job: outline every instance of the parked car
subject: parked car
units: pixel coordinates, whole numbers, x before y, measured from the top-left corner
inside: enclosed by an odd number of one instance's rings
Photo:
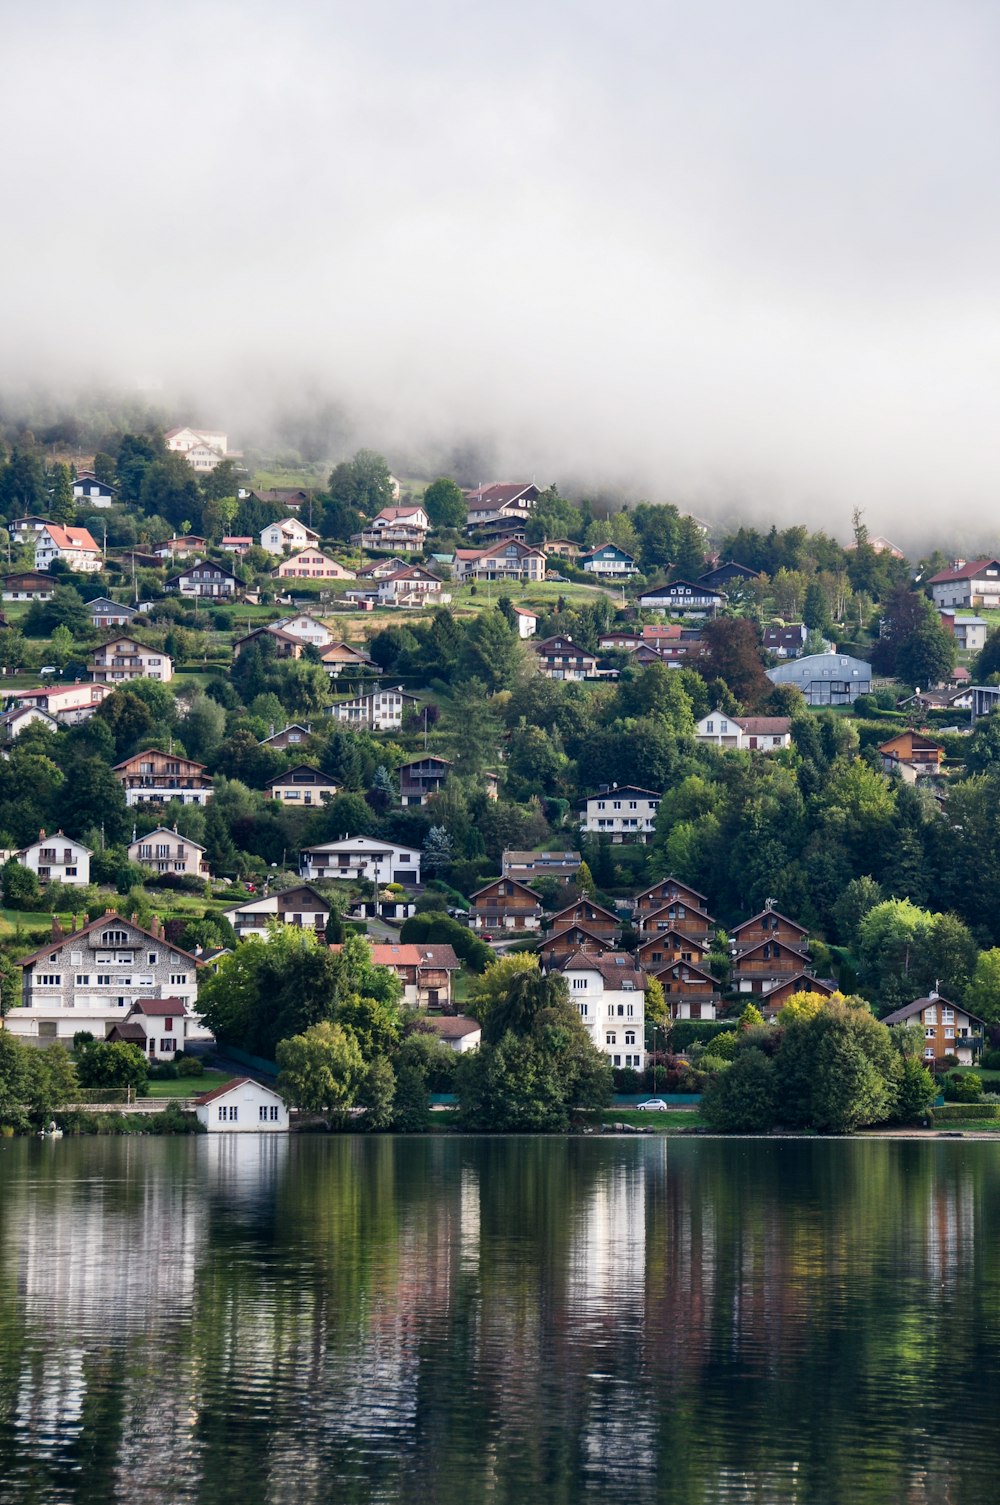
[[[656,1112],[665,1111],[669,1111],[668,1106],[661,1098],[652,1098],[637,1105],[637,1111],[652,1111]]]

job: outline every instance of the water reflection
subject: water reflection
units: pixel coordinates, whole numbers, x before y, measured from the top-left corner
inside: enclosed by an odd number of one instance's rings
[[[254,1502],[469,1501],[885,1502],[971,1504],[998,1496],[995,1434],[1000,1163],[993,1144],[421,1139],[210,1139],[0,1143],[0,1505],[75,1505],[79,1502]]]

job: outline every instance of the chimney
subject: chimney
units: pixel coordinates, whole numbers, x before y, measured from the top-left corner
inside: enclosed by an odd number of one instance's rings
[[[51,922],[51,941],[54,943],[60,941],[64,938],[64,932],[57,916],[53,914]]]

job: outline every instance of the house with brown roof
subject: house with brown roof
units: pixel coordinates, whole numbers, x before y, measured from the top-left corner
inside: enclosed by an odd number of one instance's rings
[[[299,884],[288,888],[256,896],[225,911],[225,916],[233,927],[239,941],[252,936],[266,940],[271,925],[278,923],[313,932],[323,938],[330,917],[331,906],[328,900],[309,884]]]
[[[802,972],[779,983],[760,1001],[759,1008],[768,1022],[772,1022],[790,998],[800,993],[811,993],[826,999],[832,998],[837,991],[834,985],[805,972]]]
[[[249,1078],[237,1078],[198,1097],[195,1110],[199,1121],[208,1132],[254,1133],[289,1132],[289,1109],[276,1089]]]
[[[647,971],[655,974],[656,970],[674,962],[684,962],[703,967],[710,948],[708,941],[669,929],[661,932],[655,932],[640,942],[635,951],[637,960]]]
[[[140,804],[165,804],[175,798],[186,804],[206,804],[213,792],[211,777],[207,775],[205,765],[176,754],[165,753],[158,749],[145,749],[114,766],[112,770],[124,788],[126,805],[130,807]]]
[[[543,877],[553,877],[565,883],[572,881],[578,873],[582,864],[580,851],[566,851],[520,850],[506,849],[501,856],[502,874],[527,882]]]
[[[963,607],[997,609],[1000,605],[1000,559],[981,559],[970,563],[958,560],[951,567],[935,574],[928,580],[934,605],[939,608]]]
[[[205,848],[190,838],[179,833],[176,826],[171,829],[158,827],[140,837],[134,836],[127,849],[130,861],[143,865],[157,874],[173,874],[204,878],[212,877],[205,855]]]
[[[736,953],[731,972],[731,986],[734,991],[756,994],[768,994],[783,982],[795,977],[805,970],[806,957],[803,950],[776,939],[769,939]]]
[[[575,923],[585,926],[591,933],[611,938],[622,928],[622,922],[618,916],[584,895],[551,916],[548,923],[551,932]]]
[[[431,604],[443,604],[451,598],[443,592],[443,580],[424,565],[415,564],[398,568],[378,582],[377,597],[379,604],[401,607]]]
[[[985,1021],[934,992],[883,1017],[882,1022],[888,1025],[909,1024],[922,1026],[924,1035],[924,1064],[931,1068],[938,1066],[949,1056],[954,1056],[961,1065],[971,1065],[975,1054],[980,1047],[987,1028]]]
[[[635,917],[640,932],[645,936],[672,930],[683,936],[689,936],[707,943],[715,920],[708,913],[680,900],[673,900],[657,909],[639,912]]]
[[[325,804],[339,792],[340,786],[331,776],[309,764],[300,764],[266,781],[265,788],[270,799],[301,808],[314,808]]]
[[[423,551],[430,526],[429,518],[425,509],[420,504],[388,506],[384,508],[357,534],[351,536],[351,543],[367,550],[401,553],[418,553]]]
[[[721,996],[719,983],[709,972],[691,962],[673,961],[653,973],[662,986],[672,1019],[692,1019],[715,1020]]]
[[[165,652],[151,648],[127,636],[119,636],[99,645],[94,650],[90,665],[93,681],[114,687],[141,678],[148,678],[166,683],[173,678],[173,660]]]
[[[878,746],[878,750],[885,772],[898,772],[908,782],[914,782],[918,777],[940,773],[945,751],[941,744],[908,728]]]
[[[384,966],[395,972],[403,987],[403,1002],[412,1008],[450,1011],[453,1006],[453,977],[461,970],[461,964],[453,948],[446,944],[433,944],[371,943],[372,960],[375,965]]]
[[[808,636],[808,630],[802,622],[797,623],[775,624],[763,628],[763,649],[780,659],[796,658],[801,654]]]
[[[800,958],[808,952],[808,929],[776,911],[772,906],[733,928],[730,934],[731,948],[734,958],[766,941],[779,941],[800,953]]]
[[[791,721],[789,717],[743,716],[730,716],[718,710],[709,713],[696,723],[695,736],[699,742],[715,745],[720,748],[769,752],[791,746]]]
[[[568,958],[561,969],[569,990],[570,1002],[576,1007],[593,1043],[609,1060],[613,1067],[641,1070],[645,1062],[644,1038],[646,977],[629,953],[609,951],[599,956],[579,952]]]
[[[556,635],[531,645],[538,657],[540,671],[545,677],[560,681],[579,681],[596,676],[597,657],[578,647],[569,635]]]
[[[174,997],[158,998],[137,998],[121,1023],[112,1023],[105,1038],[110,1041],[122,1041],[137,1045],[150,1060],[171,1060],[186,1049],[189,1027],[194,1022],[183,999]]]
[[[306,547],[296,554],[281,561],[272,572],[273,579],[352,580],[356,578],[354,571],[344,566],[332,557],[316,547]]]
[[[207,541],[203,536],[191,534],[173,535],[170,539],[154,543],[152,551],[161,560],[176,558],[191,558],[204,555],[207,549]]]
[[[9,602],[14,601],[50,600],[56,587],[56,582],[50,574],[35,570],[16,572],[4,575],[2,599]]]
[[[678,902],[683,905],[707,914],[708,902],[707,897],[672,876],[668,876],[639,893],[634,900],[634,907],[637,915],[650,914],[673,902]]]
[[[462,1015],[441,1015],[428,1018],[421,1022],[420,1030],[432,1033],[447,1044],[456,1052],[463,1053],[478,1049],[481,1043],[482,1029],[478,1021]]]
[[[543,910],[538,896],[525,884],[510,878],[499,878],[478,889],[471,897],[471,928],[476,931],[504,935],[536,931],[540,928]]]
[[[614,948],[614,936],[604,931],[599,931],[579,922],[572,922],[555,927],[539,945],[538,951],[541,967],[546,971],[561,967],[567,958],[577,952],[597,956]]]
[[[545,579],[546,557],[542,550],[517,539],[505,539],[490,545],[455,549],[453,564],[456,581],[462,583],[470,580],[481,581],[514,581],[535,583]]]
[[[534,483],[494,483],[466,492],[467,512],[466,530],[470,533],[477,533],[490,540],[512,537],[523,537],[527,521],[541,491]]]
[[[364,672],[371,675],[377,675],[381,672],[368,653],[356,645],[341,641],[332,643],[320,652],[320,661],[327,673],[333,678],[359,672]]]
[[[443,787],[449,776],[453,765],[449,759],[437,755],[426,754],[402,764],[398,767],[401,805],[406,806],[422,806]]]

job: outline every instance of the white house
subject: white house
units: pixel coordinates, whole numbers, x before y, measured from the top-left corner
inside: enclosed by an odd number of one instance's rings
[[[287,804],[292,804],[302,807],[315,807],[326,803],[338,793],[340,786],[331,776],[307,764],[300,764],[267,781],[266,787],[269,798]]]
[[[430,524],[426,510],[420,505],[384,507],[359,534],[352,535],[351,542],[368,550],[391,552],[419,552],[423,550]]]
[[[422,853],[416,849],[359,835],[302,849],[300,856],[300,875],[307,880],[336,879],[360,880],[367,879],[381,886],[391,883],[418,885],[421,880],[420,870]]]
[[[419,605],[426,601],[434,600],[444,603],[451,598],[443,593],[443,581],[430,570],[421,565],[411,565],[399,569],[378,583],[377,596],[380,605]]]
[[[0,741],[11,742],[29,726],[36,723],[57,731],[60,723],[45,711],[36,706],[30,705],[22,707],[16,707],[0,715]]]
[[[92,717],[111,689],[101,684],[75,683],[71,685],[52,686],[16,692],[16,703],[18,707],[35,707],[46,713],[62,725],[75,725]]]
[[[205,878],[211,877],[203,846],[189,838],[180,834],[175,826],[171,829],[159,827],[140,837],[134,836],[127,849],[130,861],[140,864],[151,869],[158,874],[167,873]]]
[[[325,648],[335,641],[335,635],[332,630],[317,618],[307,613],[300,613],[272,624],[272,628],[319,648]]]
[[[646,843],[654,833],[656,816],[662,795],[636,786],[616,786],[603,789],[579,802],[583,808],[580,823],[583,832],[596,835],[608,834],[614,843],[632,842]]]
[[[61,830],[48,838],[44,830],[39,833],[39,839],[18,851],[16,855],[20,864],[34,872],[41,883],[58,882],[69,885],[83,886],[89,884],[91,852],[81,843],[66,837]]]
[[[299,552],[281,561],[272,573],[273,578],[282,579],[302,578],[306,579],[347,580],[355,578],[354,572],[330,556],[314,546],[307,546]]]
[[[714,617],[728,599],[726,594],[704,585],[683,580],[678,580],[669,584],[644,592],[640,598],[640,608],[664,611],[672,615],[709,616]]]
[[[584,571],[606,579],[626,579],[638,573],[635,558],[615,544],[608,542],[580,556],[579,565]]]
[[[513,607],[517,620],[518,635],[522,639],[529,639],[534,636],[538,625],[538,614],[524,607]]]
[[[960,649],[967,652],[980,652],[984,646],[990,625],[986,618],[975,616],[959,616],[953,611],[941,611],[942,624],[955,638]]]
[[[44,529],[36,533],[35,550],[35,570],[48,571],[52,562],[57,559],[61,561],[74,571],[90,573],[99,571],[102,567],[101,550],[87,528],[65,527],[52,523],[46,523]]]
[[[238,1078],[196,1099],[196,1116],[209,1132],[252,1133],[289,1132],[289,1112],[284,1100],[275,1089],[247,1078]]]
[[[993,559],[982,559],[971,563],[957,560],[951,568],[939,572],[928,579],[935,607],[1000,608],[1000,561]]]
[[[535,583],[545,580],[547,560],[543,550],[518,539],[508,539],[486,546],[456,549],[452,562],[457,582],[474,581],[513,581]]]
[[[768,752],[791,746],[791,722],[789,717],[731,717],[717,710],[708,714],[696,723],[695,740],[727,749],[753,750]]]
[[[610,1059],[612,1066],[642,1069],[645,1061],[644,1040],[644,1004],[646,984],[645,975],[630,954],[610,951],[596,957],[578,951],[569,958],[561,970],[566,979],[571,1001],[578,1010],[595,1046]]]
[[[394,688],[379,688],[369,693],[337,703],[330,707],[330,715],[340,721],[374,730],[401,730],[404,709],[416,707],[419,703],[417,697],[404,691],[400,685]]]
[[[461,1015],[442,1015],[430,1017],[423,1021],[423,1028],[433,1033],[457,1053],[465,1053],[478,1049],[482,1038],[482,1026],[477,1020]]]
[[[122,636],[99,645],[94,651],[90,666],[93,681],[114,686],[141,678],[148,678],[166,683],[173,678],[173,662],[169,655],[160,650],[151,649],[131,638]]]
[[[123,1021],[114,1023],[110,1028],[106,1038],[111,1041],[120,1041],[137,1045],[152,1060],[172,1060],[175,1055],[184,1052],[194,1021],[183,999],[169,998],[140,998],[134,1003]]]
[[[331,907],[329,901],[310,885],[300,884],[287,889],[256,897],[225,911],[226,916],[241,941],[253,935],[264,940],[269,935],[271,923],[278,922],[301,929],[316,931],[322,939],[330,917]]]
[[[171,428],[164,436],[167,449],[185,454],[201,445],[206,445],[217,451],[223,456],[228,452],[228,435],[222,431],[212,431],[196,430],[188,426]]]
[[[74,498],[88,507],[99,509],[110,508],[116,497],[116,488],[110,484],[99,480],[91,471],[80,471],[71,485]]]
[[[286,552],[298,551],[310,545],[318,543],[320,535],[296,518],[288,517],[267,525],[261,532],[259,536],[260,547],[270,554],[280,555]]]

